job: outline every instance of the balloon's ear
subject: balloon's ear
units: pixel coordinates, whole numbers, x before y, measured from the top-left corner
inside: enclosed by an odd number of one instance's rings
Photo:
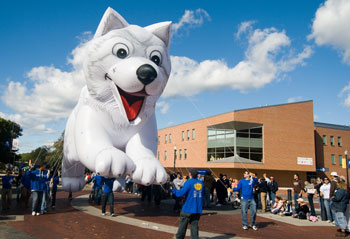
[[[147,26],[148,27],[145,27],[146,30],[152,33],[162,40],[165,44],[167,48],[169,48],[170,42],[171,28],[172,22],[168,21],[169,22],[162,22]]]
[[[108,7],[103,16],[101,20],[94,36],[94,38],[96,38],[104,35],[109,32],[109,31],[123,28],[128,26],[129,25],[124,18],[120,15],[114,10],[112,8]]]

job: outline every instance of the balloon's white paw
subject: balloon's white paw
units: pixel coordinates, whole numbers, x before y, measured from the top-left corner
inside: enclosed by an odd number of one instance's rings
[[[133,162],[126,154],[119,150],[113,147],[111,147],[101,151],[97,156],[96,159],[96,172],[103,176],[112,177],[120,177],[125,174],[127,173],[131,174],[134,170],[135,166]]]

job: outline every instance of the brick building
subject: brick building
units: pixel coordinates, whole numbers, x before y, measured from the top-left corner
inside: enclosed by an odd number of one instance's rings
[[[238,110],[162,129],[158,130],[158,148],[157,157],[166,169],[170,172],[174,172],[174,162],[176,171],[181,171],[187,175],[187,168],[194,168],[211,170],[215,176],[225,172],[229,177],[241,178],[244,170],[256,171],[260,177],[264,173],[275,176],[281,186],[290,186],[294,173],[298,173],[303,180],[316,176],[316,168],[325,168],[328,177],[331,171],[336,171],[340,174],[345,175],[345,171],[339,164],[340,157],[344,157],[344,149],[350,149],[350,127],[344,126],[315,123],[313,117],[313,101],[302,102]]]

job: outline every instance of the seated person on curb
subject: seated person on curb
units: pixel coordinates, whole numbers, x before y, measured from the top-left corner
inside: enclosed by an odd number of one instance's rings
[[[309,212],[309,208],[307,204],[302,198],[298,198],[297,201],[299,206],[296,209],[293,214],[293,217],[296,218],[303,219],[307,219],[307,215],[310,211]]]
[[[282,212],[286,211],[285,210],[284,206],[285,202],[285,200],[283,200],[280,196],[276,196],[275,199],[275,201],[271,209],[271,213],[276,214]]]

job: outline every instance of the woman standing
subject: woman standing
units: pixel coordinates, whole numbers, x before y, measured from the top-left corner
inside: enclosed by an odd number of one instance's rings
[[[314,185],[313,183],[314,179],[312,179],[310,184],[308,181],[305,181],[305,190],[307,193],[308,201],[310,206],[311,212],[311,216],[316,216],[313,200],[314,195],[316,191],[315,187],[314,189]]]
[[[332,200],[331,209],[335,211],[336,216],[340,229],[336,235],[338,237],[345,237],[347,234],[346,230],[347,226],[347,222],[346,220],[345,213],[347,206],[347,204],[349,200],[348,195],[346,191],[346,185],[344,181],[340,180],[337,184],[337,188],[334,195],[331,200]]]

